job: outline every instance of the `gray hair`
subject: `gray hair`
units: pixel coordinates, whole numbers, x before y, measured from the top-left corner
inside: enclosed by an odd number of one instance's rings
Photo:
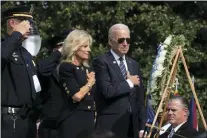
[[[108,39],[113,38],[116,31],[119,30],[127,30],[130,34],[130,30],[127,25],[119,23],[117,24],[113,24],[115,25],[111,26],[108,32]]]
[[[186,108],[188,110],[187,114],[189,117],[189,104],[187,100],[188,99],[183,98],[185,97],[179,96],[172,96],[169,101],[170,103],[172,100],[176,100],[180,101],[182,107]]]

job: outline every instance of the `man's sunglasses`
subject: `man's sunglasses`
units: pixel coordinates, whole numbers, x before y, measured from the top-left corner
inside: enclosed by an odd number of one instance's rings
[[[124,42],[126,40],[127,43],[130,44],[130,38],[118,38],[117,42],[120,44]]]

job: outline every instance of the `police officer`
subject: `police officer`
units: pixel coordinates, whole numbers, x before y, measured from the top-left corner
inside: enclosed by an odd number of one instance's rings
[[[57,62],[61,56],[61,52],[57,51],[47,58],[35,64],[32,56],[30,52],[22,46],[23,41],[27,40],[30,34],[31,24],[35,22],[33,22],[33,17],[30,11],[30,7],[24,6],[9,9],[2,14],[6,19],[7,31],[7,35],[2,43],[1,54],[1,64],[2,62],[1,71],[2,75],[1,79],[2,85],[1,98],[2,96],[1,103],[2,106],[1,111],[2,123],[1,130],[1,134],[2,138],[28,138],[28,127],[30,119],[28,115],[32,109],[35,104],[36,98],[36,94],[41,91],[41,86],[38,78],[38,74],[43,75],[49,75],[52,70],[57,66]]]
[[[38,131],[39,135],[39,138],[56,138],[57,136],[57,123],[63,103],[61,102],[63,101],[60,88],[59,87],[58,67],[52,72],[51,76],[41,76],[40,81],[41,81],[43,85],[41,93],[41,97],[43,106],[40,119],[41,119],[41,123],[40,123]],[[48,48],[50,53],[53,50],[61,48],[63,44],[63,42],[67,35],[69,34],[70,30],[66,30],[61,34],[54,37],[48,40],[49,45],[50,47]]]

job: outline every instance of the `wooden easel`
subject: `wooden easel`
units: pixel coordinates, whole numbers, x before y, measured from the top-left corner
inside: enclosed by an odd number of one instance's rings
[[[180,56],[183,63],[188,80],[189,83],[194,96],[197,107],[199,111],[199,113],[201,117],[205,130],[207,130],[207,126],[201,109],[198,99],[196,94],[195,89],[190,76],[187,66],[182,50],[181,45],[177,50],[173,63],[173,65],[171,69],[170,75],[169,77],[165,88],[160,102],[154,119],[152,124],[148,136],[147,134],[147,138],[150,138],[153,129],[157,120],[158,115],[161,110],[162,107],[164,102],[167,103],[168,99],[169,101],[170,95],[171,87],[169,87],[171,83],[172,84],[174,82],[176,74],[177,74],[177,63]],[[164,120],[164,116],[162,116],[158,129],[156,137],[157,138],[159,137],[159,131],[162,126],[163,120]],[[165,104],[164,110],[163,112],[167,111],[166,110],[167,104]]]

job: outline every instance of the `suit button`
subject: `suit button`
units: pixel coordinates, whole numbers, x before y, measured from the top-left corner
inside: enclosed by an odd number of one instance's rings
[[[88,106],[88,109],[91,109],[91,106]]]
[[[75,103],[77,102],[73,100],[73,103]]]
[[[70,92],[68,89],[66,93],[69,94]]]
[[[66,83],[64,83],[63,86],[64,88],[66,85]]]

